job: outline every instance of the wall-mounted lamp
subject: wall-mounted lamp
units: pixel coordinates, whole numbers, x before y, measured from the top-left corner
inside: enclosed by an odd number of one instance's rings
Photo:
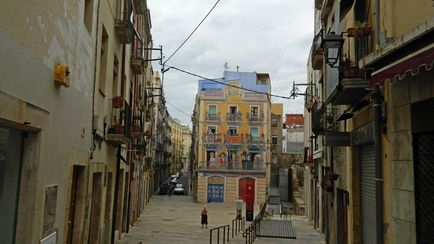
[[[62,86],[69,87],[70,83],[70,75],[69,77],[70,72],[69,68],[67,65],[63,64],[57,64],[55,68],[55,84],[59,86]]]
[[[331,32],[325,36],[322,41],[322,45],[325,50],[325,54],[326,62],[329,66],[333,68],[340,60],[341,52],[341,50],[343,46],[344,40],[342,36],[340,35],[335,34],[334,32]]]

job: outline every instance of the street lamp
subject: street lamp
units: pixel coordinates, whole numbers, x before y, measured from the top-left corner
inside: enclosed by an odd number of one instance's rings
[[[333,68],[338,62],[340,60],[341,50],[343,46],[344,40],[341,35],[338,35],[331,31],[329,35],[328,33],[324,39],[323,37],[322,43],[323,47],[325,50],[326,63],[331,67]]]

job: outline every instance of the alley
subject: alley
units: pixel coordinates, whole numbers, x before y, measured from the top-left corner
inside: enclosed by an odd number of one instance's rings
[[[204,204],[194,203],[191,197],[187,196],[180,196],[154,195],[145,209],[141,217],[130,230],[128,234],[123,235],[123,238],[116,243],[121,244],[136,244],[142,242],[142,244],[151,243],[167,244],[196,243],[209,243],[209,230],[215,227],[223,225],[230,224],[234,216],[235,208],[234,204],[224,203],[208,203],[207,205],[209,212],[209,224],[208,229],[201,229],[200,220],[200,212]],[[304,217],[293,217],[294,224],[297,232],[297,240],[263,238],[256,240],[255,243],[324,243],[321,239],[319,233],[312,229]],[[238,238],[230,243],[243,243],[244,239]],[[255,215],[258,211],[259,206],[255,206]]]

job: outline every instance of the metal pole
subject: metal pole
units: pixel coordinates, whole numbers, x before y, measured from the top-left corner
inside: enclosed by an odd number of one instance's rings
[[[210,244],[212,244],[212,230],[210,230]]]
[[[374,123],[374,139],[375,161],[375,179],[376,201],[376,228],[377,244],[383,244],[383,190],[382,167],[382,149],[381,140],[382,132],[381,123],[382,123],[381,119],[382,113],[381,108],[382,102],[382,98],[380,90],[378,83],[373,89],[372,94],[373,105]]]
[[[219,236],[220,238],[220,232],[219,234],[220,230],[218,227],[217,232],[217,244],[219,244],[219,239],[220,241]]]

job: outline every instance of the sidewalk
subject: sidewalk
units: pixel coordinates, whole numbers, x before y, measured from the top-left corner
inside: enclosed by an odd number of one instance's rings
[[[210,203],[206,204],[208,208],[208,229],[201,229],[200,218],[200,212],[205,204],[194,203],[190,196],[169,196],[153,195],[149,203],[145,208],[144,212],[140,218],[130,230],[129,234],[123,234],[122,238],[115,243],[122,244],[136,244],[142,242],[142,244],[152,243],[165,244],[176,244],[209,243],[209,229],[223,225],[230,225],[235,216],[235,203]],[[255,208],[255,216],[259,210],[259,204]]]
[[[204,244],[209,243],[209,237],[210,229],[223,225],[230,225],[235,216],[235,203],[210,203],[206,204],[209,212],[208,221],[209,222],[208,229],[201,229],[200,218],[200,213],[204,204],[194,203],[190,196],[178,196],[154,195],[151,199],[150,203],[146,206],[144,212],[140,218],[130,230],[129,234],[123,234],[121,240],[115,242],[119,244],[150,244],[154,243],[161,244]],[[297,216],[293,216],[292,220],[296,230],[297,239],[286,239],[264,238],[256,239],[254,244],[267,244],[294,243],[323,244],[320,234],[310,225],[305,217]],[[230,242],[233,243],[245,243],[245,239],[238,237]],[[255,205],[255,217],[259,212],[259,205]],[[246,227],[251,223],[246,222]],[[243,216],[245,215],[245,211],[243,211]]]

